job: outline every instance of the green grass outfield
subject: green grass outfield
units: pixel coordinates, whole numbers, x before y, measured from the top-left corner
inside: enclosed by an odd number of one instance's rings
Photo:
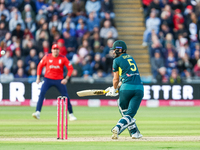
[[[74,113],[78,120],[73,122],[68,122],[68,140],[56,140],[57,128],[57,112],[55,106],[47,107],[43,107],[40,120],[33,119],[31,115],[36,109],[33,107],[20,106],[16,107],[0,106],[0,150],[35,150],[40,149],[57,150],[55,149],[92,150],[96,149],[103,150],[115,150],[113,149],[128,150],[200,150],[200,107],[165,107],[153,108],[141,107],[135,117],[137,120],[137,124],[140,130],[143,135],[142,139],[130,139],[127,129],[120,135],[119,140],[111,140],[111,129],[117,122],[121,118],[117,107],[74,107]]]

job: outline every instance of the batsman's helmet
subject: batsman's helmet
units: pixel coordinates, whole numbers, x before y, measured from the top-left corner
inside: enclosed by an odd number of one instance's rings
[[[115,55],[116,53],[115,59],[117,57],[122,53],[126,53],[127,47],[125,42],[121,40],[118,40],[113,43],[113,48],[112,46],[111,50],[115,50]],[[122,49],[122,52],[119,52],[119,49]]]

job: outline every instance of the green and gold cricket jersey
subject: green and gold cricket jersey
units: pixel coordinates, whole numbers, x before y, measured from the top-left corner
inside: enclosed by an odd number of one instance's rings
[[[136,63],[132,56],[125,53],[122,54],[122,55],[114,59],[113,64],[113,72],[115,72],[119,71],[120,81],[122,81],[122,87],[121,85],[120,91],[123,90],[143,90],[143,84],[142,84],[138,68],[137,67]]]

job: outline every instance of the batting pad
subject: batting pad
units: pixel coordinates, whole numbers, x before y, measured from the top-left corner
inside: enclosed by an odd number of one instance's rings
[[[135,123],[135,119],[131,118],[130,116],[126,115],[127,116],[123,116],[118,122],[116,126],[119,128],[119,134],[118,132],[119,136],[130,124],[134,124]]]

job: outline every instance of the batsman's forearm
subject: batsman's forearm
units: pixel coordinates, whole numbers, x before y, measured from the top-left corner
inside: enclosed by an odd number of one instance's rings
[[[113,86],[116,90],[118,87],[119,80],[115,79],[113,79]]]

